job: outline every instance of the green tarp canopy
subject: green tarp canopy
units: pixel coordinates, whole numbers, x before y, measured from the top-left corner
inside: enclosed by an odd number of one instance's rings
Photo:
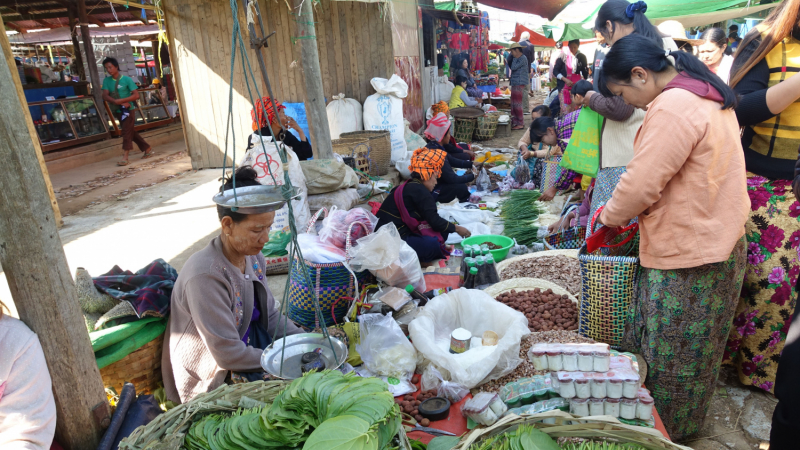
[[[579,23],[567,23],[569,24],[557,25],[543,25],[544,35],[548,38],[558,41],[569,41],[575,39],[594,39],[595,37],[594,32],[590,29],[585,28]]]
[[[454,11],[456,10],[456,6],[455,1],[442,1],[440,2],[434,2],[434,8],[437,10],[450,11]]]

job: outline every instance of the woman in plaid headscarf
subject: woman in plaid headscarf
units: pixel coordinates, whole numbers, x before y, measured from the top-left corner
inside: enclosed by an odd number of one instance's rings
[[[286,107],[276,100],[274,102],[275,106],[273,109],[273,101],[268,97],[256,100],[253,111],[251,109],[251,116],[253,121],[252,128],[255,132],[249,137],[248,144],[248,149],[252,148],[253,144],[259,140],[259,132],[262,137],[272,137],[270,129],[277,134],[277,141],[282,141],[284,144],[292,149],[301,161],[309,159],[313,156],[312,148],[303,130],[299,125],[294,118],[285,115],[284,111]],[[288,131],[293,129],[299,136],[299,138]],[[266,111],[266,118],[263,116]]]
[[[449,252],[445,245],[448,234],[454,232],[463,237],[470,237],[470,232],[465,228],[447,221],[438,214],[433,192],[445,164],[447,155],[444,151],[436,149],[421,148],[414,151],[409,167],[412,174],[410,179],[394,189],[382,204],[377,216],[379,220],[377,229],[392,222],[396,227],[401,237],[417,254],[421,263],[426,264],[447,256]]]
[[[466,184],[474,180],[474,173],[472,161],[473,153],[461,147],[461,145],[466,146],[466,144],[454,144],[450,135],[451,123],[442,112],[428,122],[428,126],[424,133],[427,143],[426,148],[440,150],[447,153],[438,183],[434,190],[438,200],[443,203],[447,203],[457,198],[461,202],[467,201],[470,195]],[[453,167],[468,170],[464,175],[458,175],[453,171]]]

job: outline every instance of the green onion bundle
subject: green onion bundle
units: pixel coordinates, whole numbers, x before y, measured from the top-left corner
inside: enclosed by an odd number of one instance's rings
[[[504,223],[504,235],[511,238],[516,239],[517,243],[521,245],[530,245],[538,239],[538,229],[539,231],[538,219],[539,215],[546,212],[546,207],[538,201],[542,194],[537,190],[528,191],[530,190],[519,189],[511,192],[510,196],[500,204],[500,216]]]

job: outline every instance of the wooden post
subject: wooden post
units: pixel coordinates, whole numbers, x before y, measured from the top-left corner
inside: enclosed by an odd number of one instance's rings
[[[330,131],[327,116],[320,65],[313,11],[313,0],[295,0],[296,20],[298,36],[297,40],[301,47],[301,64],[304,75],[307,99],[305,107],[309,124],[313,124],[314,129],[312,146],[315,159],[334,159]]]
[[[83,43],[92,90],[92,94],[98,107],[98,112],[103,119],[108,123],[109,119],[107,115],[102,96],[102,82],[97,71],[97,66],[88,25],[89,21],[86,8],[85,0],[77,0],[78,11],[78,15],[81,25],[81,31]]]
[[[75,10],[72,4],[68,4],[68,21],[71,37],[78,75],[81,80],[86,80],[86,76],[83,62],[83,58],[77,37]]]
[[[57,414],[56,440],[68,450],[96,449],[103,429],[110,419],[104,388],[81,313],[76,292],[57,229],[54,210],[47,194],[48,187],[37,157],[37,149],[29,127],[21,118],[32,124],[26,104],[20,101],[21,84],[16,73],[10,70],[14,65],[7,39],[2,35],[0,50],[0,161],[4,162],[0,175],[0,264],[5,272],[14,304],[21,320],[38,334],[51,376]]]

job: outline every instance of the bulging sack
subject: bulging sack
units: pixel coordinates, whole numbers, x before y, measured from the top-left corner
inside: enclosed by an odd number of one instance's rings
[[[398,161],[404,157],[407,149],[404,134],[403,100],[408,94],[408,86],[400,77],[395,74],[388,80],[376,77],[370,81],[377,93],[370,96],[366,99],[363,109],[363,122],[365,130],[386,130],[390,131],[392,149],[391,160]]]
[[[449,102],[454,88],[454,84],[447,79],[449,77],[443,76],[435,78],[434,94],[435,94],[433,102],[434,103],[441,101]]]
[[[331,139],[339,139],[342,133],[358,131],[363,130],[363,110],[362,106],[357,100],[345,97],[343,92],[338,95],[334,95],[332,101],[327,105],[326,109],[329,125],[331,135]]]

